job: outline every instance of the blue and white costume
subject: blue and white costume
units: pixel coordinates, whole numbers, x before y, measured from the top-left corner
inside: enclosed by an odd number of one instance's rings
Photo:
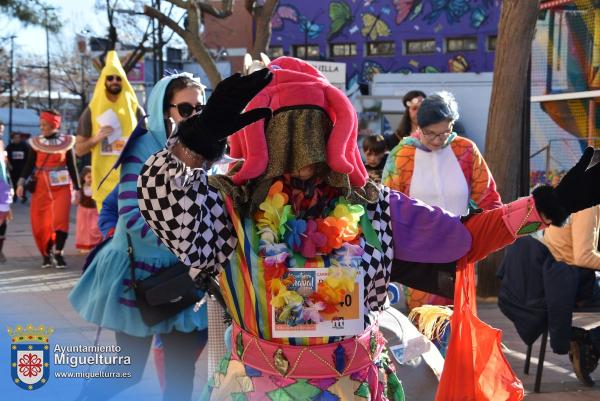
[[[177,258],[154,234],[141,216],[138,205],[136,183],[143,164],[152,154],[164,148],[167,138],[163,113],[163,100],[167,87],[172,80],[184,74],[177,74],[160,80],[152,91],[148,100],[147,130],[138,125],[129,139],[117,163],[121,165],[120,181],[118,187],[118,220],[113,237],[96,252],[80,280],[69,295],[69,300],[76,311],[86,320],[105,328],[135,336],[143,337],[170,332],[174,330],[186,333],[207,328],[207,318],[205,305],[195,313],[192,306],[162,322],[150,327],[145,324],[135,303],[135,292],[130,288],[130,263],[127,251],[128,246],[127,233],[130,236],[133,248],[136,280],[141,280],[177,262]]]

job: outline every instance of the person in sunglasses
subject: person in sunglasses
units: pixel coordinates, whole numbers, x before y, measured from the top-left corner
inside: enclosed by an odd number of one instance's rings
[[[107,382],[100,380],[90,380],[77,400],[106,400],[141,380],[151,347],[153,335],[160,335],[164,362],[164,400],[191,400],[196,360],[207,342],[207,330],[208,322],[205,305],[195,312],[193,305],[152,326],[148,326],[143,320],[136,302],[136,293],[130,290],[131,274],[129,257],[127,251],[130,238],[135,270],[135,280],[139,282],[173,265],[178,259],[154,234],[141,216],[136,194],[137,178],[145,160],[154,152],[163,148],[175,126],[183,120],[196,114],[204,103],[204,86],[190,74],[182,73],[164,77],[155,85],[148,99],[148,115],[145,128],[138,126],[131,135],[117,163],[120,167],[120,183],[106,199],[100,217],[111,228],[112,236],[89,258],[83,275],[69,296],[70,302],[83,319],[104,328],[114,331],[117,343],[131,358],[132,379]],[[123,369],[119,365],[106,367],[107,372]],[[202,299],[203,293],[198,289],[198,296]]]
[[[450,92],[438,92],[422,100],[416,115],[417,128],[414,135],[404,137],[390,153],[384,168],[382,181],[386,186],[431,205],[440,207],[455,215],[462,216],[467,214],[471,201],[479,208],[486,210],[498,207],[502,204],[492,175],[475,143],[455,133],[454,124],[459,117],[457,103]],[[424,304],[433,305],[448,305],[453,303],[451,299],[408,288],[407,294],[407,307],[409,311]]]
[[[92,166],[92,182],[99,183],[104,179],[103,186],[94,185],[92,196],[99,210],[101,209],[102,202],[118,182],[118,172],[109,173],[121,152],[130,134],[144,115],[144,111],[138,103],[136,94],[127,79],[126,74],[121,65],[116,52],[110,50],[106,57],[106,63],[96,84],[93,96],[88,106],[80,116],[77,131],[75,150],[77,157],[83,157],[91,153],[91,159],[86,162]]]

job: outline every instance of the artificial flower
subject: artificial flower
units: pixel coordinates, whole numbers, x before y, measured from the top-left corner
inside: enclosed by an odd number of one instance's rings
[[[272,266],[268,268],[265,268],[265,278],[267,289],[273,293],[273,280],[280,280],[276,285],[277,285],[281,282],[281,278],[289,271],[285,263],[280,263]]]
[[[299,324],[304,324],[303,313],[303,309],[302,304],[289,304],[284,306],[279,314],[275,319],[280,323],[284,323],[289,326],[293,327]]]
[[[343,219],[347,220],[351,224],[356,226],[359,222],[361,217],[364,213],[364,209],[362,205],[358,204],[354,205],[349,204],[345,202],[341,202],[337,204],[332,213],[332,216]]]
[[[326,308],[325,304],[322,301],[314,302],[307,298],[306,302],[306,306],[304,306],[302,313],[302,319],[306,322],[318,323],[324,321],[320,313],[322,311]]]
[[[287,228],[284,235],[284,240],[288,245],[288,246],[295,251],[298,251],[301,245],[302,238],[301,238],[306,230],[306,221],[302,219],[291,218],[286,224]]]
[[[271,303],[274,307],[279,308],[283,307],[287,305],[294,306],[303,304],[304,298],[295,291],[291,290],[291,291],[285,288],[279,290],[276,296],[272,297]],[[274,279],[271,283],[275,282],[278,279]]]
[[[319,295],[319,299],[329,305],[337,305],[342,302],[346,292],[342,289],[337,289],[333,288],[324,281],[318,284],[316,293]]]
[[[364,213],[364,208],[360,205],[352,205],[345,203],[338,203],[331,214],[332,217],[345,222],[342,232],[343,241],[350,241],[356,238],[359,233],[359,224],[360,218]],[[342,225],[338,221],[338,226]]]
[[[261,246],[264,244],[271,244],[276,243],[278,239],[277,236],[270,227],[262,227],[264,228],[258,230],[257,233],[259,235],[261,242]]]
[[[288,203],[289,199],[288,195],[283,191],[283,182],[280,180],[276,180],[271,186],[268,192],[267,197],[271,197],[273,198],[277,197],[281,197],[283,201],[282,203],[284,204]]]
[[[338,266],[331,266],[328,270],[328,275],[325,282],[328,286],[335,290],[340,290],[344,293],[353,292],[356,281],[356,277],[359,272],[355,269],[346,267]]]
[[[292,213],[292,207],[289,205],[285,205],[281,211],[281,215],[279,220],[279,224],[277,233],[279,234],[279,238],[283,238],[286,230],[287,230],[287,222],[295,216]]]
[[[289,254],[286,250],[286,252],[282,252],[275,255],[270,256],[266,256],[264,257],[264,261],[265,267],[270,267],[278,265],[285,265],[285,262],[289,256]]]
[[[276,233],[278,231],[280,223],[280,219],[284,207],[288,201],[288,195],[282,192],[283,186],[282,181],[276,181],[271,187],[265,200],[259,205],[259,209],[264,212],[262,217],[259,216],[259,219],[256,226],[261,230],[267,227]]]
[[[327,254],[331,253],[333,249],[339,248],[343,243],[342,237],[341,235],[342,227],[337,225],[338,219],[330,217],[325,218],[317,220],[318,231],[322,233],[326,238],[326,242],[320,249],[321,252]]]
[[[359,245],[346,242],[342,244],[342,246],[334,251],[334,257],[331,261],[341,266],[346,266],[354,268],[359,268],[362,261],[362,256],[364,253],[364,249]]]
[[[269,242],[261,239],[259,246],[259,252],[261,256],[266,257],[270,257],[278,255],[282,253],[288,253],[288,248],[285,243]]]
[[[309,258],[315,258],[317,251],[317,249],[323,247],[327,242],[327,238],[324,234],[319,232],[317,223],[313,220],[307,221],[306,230],[302,239],[302,243],[300,249],[302,256]]]
[[[327,298],[326,300],[323,295],[318,292],[313,292],[306,301],[310,300],[314,304],[321,304],[324,308],[320,312],[324,314],[332,314],[338,312],[337,306],[340,303],[329,303]]]

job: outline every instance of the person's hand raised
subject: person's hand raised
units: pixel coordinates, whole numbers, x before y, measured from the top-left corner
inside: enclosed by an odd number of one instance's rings
[[[201,155],[208,161],[215,161],[223,155],[226,143],[226,138],[248,125],[260,120],[271,116],[271,108],[259,108],[243,112],[248,103],[263,89],[269,84],[272,78],[272,73],[266,68],[245,76],[235,74],[219,83],[210,97],[202,112],[182,121],[177,128],[177,134],[181,143],[193,151]]]

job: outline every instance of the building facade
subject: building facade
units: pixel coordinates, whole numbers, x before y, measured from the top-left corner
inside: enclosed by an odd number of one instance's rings
[[[272,58],[283,55],[295,56],[300,58],[343,62],[347,64],[347,85],[351,86],[354,82],[366,83],[371,81],[373,74],[388,72],[410,73],[415,72],[484,72],[493,70],[498,22],[499,22],[501,2],[497,0],[416,0],[412,1],[394,0],[383,1],[367,0],[297,1],[281,0],[272,19],[273,31],[270,52]]]
[[[600,1],[566,0],[548,0],[541,2],[539,15],[532,45],[530,89],[531,93],[530,114],[530,155],[531,186],[542,183],[552,183],[555,177],[559,178],[575,164],[587,146],[600,146]]]

